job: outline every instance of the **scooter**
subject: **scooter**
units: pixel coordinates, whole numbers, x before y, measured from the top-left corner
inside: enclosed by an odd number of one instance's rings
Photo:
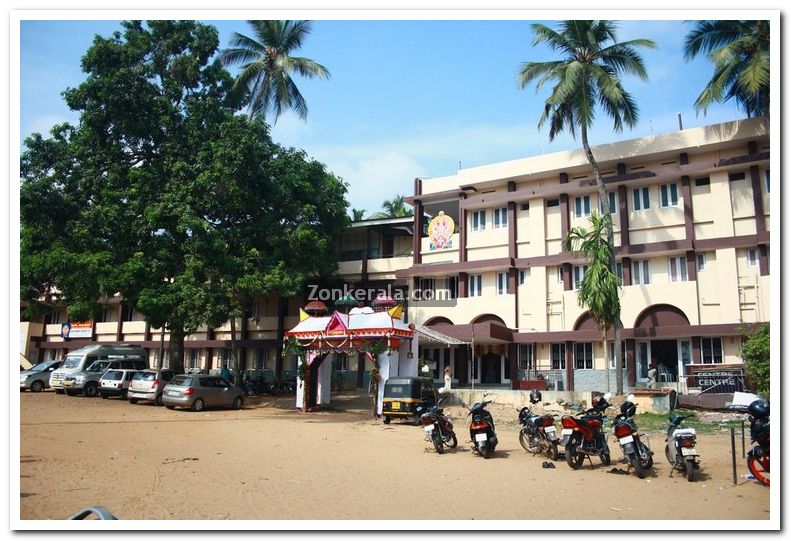
[[[749,412],[751,442],[756,444],[748,453],[747,461],[748,469],[758,482],[766,486],[770,486],[770,443],[769,402],[763,399],[759,399],[750,404],[748,408]]]
[[[471,441],[473,444],[472,449],[473,453],[477,453],[487,459],[493,455],[498,441],[496,436],[494,423],[490,412],[486,411],[485,407],[493,401],[483,401],[473,405],[468,414],[472,418],[469,429]],[[489,393],[484,393],[484,399]]]
[[[554,417],[551,415],[538,415],[534,413],[527,406],[517,410],[519,413],[518,418],[519,422],[523,427],[520,431],[519,436],[519,440],[522,447],[527,451],[535,455],[544,452],[553,460],[557,460],[559,456],[558,447],[558,438],[554,424]],[[538,404],[541,400],[541,393],[534,389],[530,394],[530,404]]]
[[[614,420],[613,431],[619,443],[624,456],[635,471],[638,478],[643,479],[648,471],[653,465],[653,453],[645,442],[641,438],[646,435],[639,433],[634,417],[636,413],[636,408],[633,395],[629,395],[626,401],[621,404],[620,413]]]
[[[667,431],[666,439],[665,452],[668,462],[672,465],[671,476],[674,470],[678,470],[684,472],[688,481],[692,483],[694,476],[694,471],[700,468],[699,461],[699,455],[696,448],[696,432],[694,428],[682,426],[683,421],[690,416],[673,415],[669,417],[670,424]]]
[[[431,441],[439,454],[443,454],[445,445],[452,449],[457,446],[457,438],[453,430],[453,425],[450,419],[444,415],[444,410],[438,406],[446,399],[442,398],[434,405],[424,412],[422,406],[418,406],[417,411],[420,415],[420,419],[424,427],[426,441]]]
[[[592,407],[576,417],[569,415],[565,415],[561,418],[563,442],[567,464],[573,469],[579,469],[586,455],[590,459],[590,455],[598,455],[603,464],[608,466],[611,462],[610,453],[603,427],[606,418],[602,413],[611,405],[608,401],[612,393],[608,393],[598,398]]]

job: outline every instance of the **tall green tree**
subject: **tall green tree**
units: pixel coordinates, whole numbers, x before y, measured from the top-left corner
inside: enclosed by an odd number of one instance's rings
[[[402,195],[396,195],[392,198],[384,201],[382,205],[383,210],[372,214],[369,218],[374,218],[378,219],[387,218],[405,217],[413,215],[413,210],[406,208],[405,197]]]
[[[353,222],[361,221],[365,219],[365,212],[367,212],[363,209],[359,209],[353,208],[351,210],[352,214],[351,218]]]
[[[274,145],[263,120],[241,116],[231,92],[233,79],[218,61],[211,61],[219,46],[216,29],[191,21],[131,21],[110,38],[96,37],[82,61],[87,80],[64,94],[69,107],[81,113],[78,126],[59,125],[48,140],[36,135],[28,139],[21,160],[21,276],[23,296],[34,306],[53,291],[68,308],[70,317],[79,319],[96,316],[99,297],[120,294],[128,304],[143,313],[153,328],[164,326],[170,333],[170,367],[183,369],[184,336],[205,325],[213,329],[239,313],[250,297],[259,294],[296,295],[310,277],[334,272],[338,236],[347,223],[346,185],[300,151]],[[51,206],[54,213],[42,218],[41,209]]]
[[[607,335],[615,320],[620,317],[619,313],[621,280],[610,270],[609,263],[613,255],[613,248],[607,240],[606,231],[612,227],[610,214],[600,215],[594,211],[590,217],[591,230],[576,226],[570,230],[563,242],[564,250],[577,253],[585,258],[588,268],[583,277],[577,291],[579,305],[588,309],[589,314],[602,333],[603,348],[606,364],[606,390],[610,392],[610,367]],[[622,372],[620,359],[617,359],[616,372]],[[618,343],[614,347],[621,347]]]
[[[255,37],[249,37],[243,34],[234,33],[229,48],[222,51],[219,57],[225,66],[240,65],[241,71],[236,80],[234,88],[239,96],[248,91],[249,112],[251,116],[258,115],[265,117],[268,111],[274,112],[274,123],[285,110],[292,109],[302,120],[307,117],[308,107],[293,79],[294,73],[304,77],[328,79],[331,73],[324,67],[311,59],[293,56],[294,52],[300,48],[311,29],[311,21],[259,20],[249,22]]]
[[[714,74],[694,103],[696,110],[705,112],[713,103],[735,100],[741,110],[749,117],[770,117],[770,23],[766,20],[724,20],[714,21],[696,21],[694,29],[687,34],[684,44],[684,52],[686,60],[692,60],[700,54],[705,54],[714,65]]]
[[[636,49],[657,47],[653,41],[641,38],[618,43],[616,35],[617,26],[613,21],[592,20],[586,21],[571,20],[561,22],[557,31],[542,24],[533,24],[534,45],[545,44],[561,56],[559,60],[523,63],[518,73],[518,82],[522,89],[535,81],[538,91],[548,82],[553,82],[554,86],[539,121],[539,129],[548,121],[550,142],[560,133],[567,131],[575,138],[578,132],[587,159],[592,169],[597,188],[602,215],[610,215],[609,201],[599,166],[589,144],[588,133],[596,117],[596,110],[600,109],[612,119],[614,132],[622,132],[623,126],[634,127],[638,118],[638,108],[632,96],[622,87],[621,76],[634,76],[642,80],[648,80],[644,62]],[[615,332],[617,366],[621,366],[620,331],[620,302],[612,322]],[[622,371],[616,371],[618,395],[623,393]],[[607,244],[614,246],[611,222],[606,228]],[[608,265],[609,272],[615,272],[614,249]]]
[[[757,394],[769,398],[770,392],[771,360],[770,356],[771,352],[770,343],[770,324],[766,323],[758,327],[753,334],[749,335],[741,347],[740,354],[745,364],[745,369],[748,379],[753,386]]]

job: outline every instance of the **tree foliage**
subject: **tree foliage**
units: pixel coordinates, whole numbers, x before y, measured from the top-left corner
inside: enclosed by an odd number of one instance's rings
[[[383,211],[381,211],[371,214],[370,219],[378,219],[404,217],[413,216],[413,211],[407,208],[405,201],[405,196],[396,194],[393,198],[384,201],[382,204]]]
[[[770,25],[768,20],[729,20],[715,21],[696,21],[694,28],[686,36],[684,46],[685,57],[690,60],[701,54],[705,54],[714,66],[714,72],[711,78],[695,102],[696,110],[705,112],[712,104],[733,99],[748,117],[761,116],[768,117],[770,101]]]
[[[750,381],[754,386],[757,394],[768,398],[770,390],[770,375],[771,371],[770,346],[770,323],[764,323],[753,334],[749,336],[742,346],[740,354],[745,364],[746,373]]]
[[[58,125],[47,140],[37,134],[28,139],[22,156],[21,213],[21,280],[23,297],[34,305],[54,294],[68,307],[70,317],[80,319],[97,314],[99,297],[120,294],[128,304],[143,313],[154,328],[165,325],[171,334],[171,367],[183,367],[183,336],[205,325],[216,328],[253,296],[275,292],[287,297],[299,294],[309,276],[335,273],[338,236],[347,223],[346,185],[302,151],[273,144],[263,121],[237,114],[238,106],[231,91],[234,80],[214,57],[219,42],[215,28],[192,21],[123,22],[123,30],[108,38],[97,36],[82,60],[85,82],[63,93],[69,106],[81,114],[78,126]]]

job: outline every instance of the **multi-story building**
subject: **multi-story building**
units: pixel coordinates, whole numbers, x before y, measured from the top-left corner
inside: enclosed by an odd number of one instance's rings
[[[605,362],[614,369],[614,351],[604,352],[601,333],[577,299],[577,289],[586,269],[586,262],[560,245],[572,227],[590,228],[589,215],[600,206],[592,171],[582,150],[573,150],[462,170],[452,176],[415,181],[415,195],[409,199],[415,210],[412,264],[395,275],[407,279],[422,300],[411,302],[408,319],[465,343],[454,346],[433,345],[420,350],[440,375],[440,366],[449,365],[458,384],[507,384],[525,389],[541,379],[549,380],[550,388],[569,390],[604,389]],[[618,273],[622,280],[621,309],[625,384],[635,388],[647,379],[650,364],[657,364],[660,382],[686,382],[701,369],[740,366],[739,349],[748,324],[769,321],[770,299],[769,259],[770,203],[769,137],[762,120],[749,119],[596,146],[592,149],[600,166],[612,209]],[[447,242],[436,243],[426,232],[425,222],[443,213],[458,224]]]

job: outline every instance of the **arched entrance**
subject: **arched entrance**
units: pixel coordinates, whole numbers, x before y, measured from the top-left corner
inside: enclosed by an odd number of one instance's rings
[[[656,365],[658,376],[658,385],[679,382],[679,377],[685,375],[685,365],[691,364],[691,340],[689,328],[689,321],[683,311],[676,307],[668,304],[657,304],[649,307],[639,314],[635,321],[635,335],[636,377],[637,381],[646,381],[648,369],[652,364]],[[677,338],[663,339],[650,338],[656,335],[656,329],[672,327],[679,330]]]

